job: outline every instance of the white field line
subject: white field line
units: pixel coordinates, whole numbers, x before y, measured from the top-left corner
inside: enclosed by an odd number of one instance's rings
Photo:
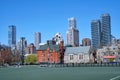
[[[120,77],[120,76],[116,76],[116,77],[110,79],[110,80],[114,80]]]

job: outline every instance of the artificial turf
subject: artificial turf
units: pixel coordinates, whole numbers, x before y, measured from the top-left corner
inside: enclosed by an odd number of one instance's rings
[[[4,68],[0,68],[0,80],[111,80],[109,79],[114,80],[120,80],[120,67],[41,67],[38,65],[34,65],[32,66],[21,66],[20,68],[11,66],[11,67]],[[118,78],[114,78],[116,77],[118,76]]]

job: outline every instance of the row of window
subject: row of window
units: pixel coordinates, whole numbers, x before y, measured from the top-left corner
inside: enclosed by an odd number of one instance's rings
[[[74,59],[74,55],[70,55],[70,60],[73,60]],[[79,55],[79,59],[83,59],[83,55]]]

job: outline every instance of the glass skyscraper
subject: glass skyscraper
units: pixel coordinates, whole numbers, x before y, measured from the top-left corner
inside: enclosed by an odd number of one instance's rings
[[[111,44],[111,28],[110,19],[110,15],[108,14],[102,14],[101,19],[101,32],[102,36],[101,37],[101,42],[102,46],[106,46]]]
[[[93,20],[91,23],[91,28],[92,42],[92,46],[95,48],[97,48],[105,46],[111,45],[111,28],[110,15],[108,14],[102,14],[101,19],[99,20]]]
[[[36,49],[39,49],[39,45],[41,42],[41,33],[39,32],[35,32],[34,35],[34,43],[36,47]]]
[[[78,46],[79,46],[79,31],[76,27],[76,19],[74,18],[69,18],[68,20],[69,26],[69,28],[66,34],[67,34],[67,45]]]
[[[15,48],[16,44],[16,26],[12,25],[8,26],[8,41],[9,47],[13,47],[14,46]]]
[[[100,47],[101,45],[101,27],[100,20],[92,20],[91,24],[91,28],[92,42],[92,46],[96,49]]]

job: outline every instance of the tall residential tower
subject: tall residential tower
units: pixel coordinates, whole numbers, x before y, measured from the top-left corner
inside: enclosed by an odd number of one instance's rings
[[[21,52],[22,52],[22,48],[23,50],[25,55],[25,51],[27,46],[27,39],[26,41],[25,37],[21,37],[19,41],[17,43],[17,50]]]
[[[92,46],[96,49],[100,47],[101,45],[101,27],[100,20],[92,20],[91,25],[91,30],[92,42]]]
[[[13,47],[14,46],[15,48],[16,44],[16,26],[12,25],[8,26],[8,41],[9,47]]]
[[[111,45],[111,28],[110,15],[108,14],[103,14],[102,13],[101,18],[100,20],[93,20],[91,23],[91,27],[92,41],[92,46],[95,48],[99,48],[105,46]]]
[[[111,28],[110,15],[108,14],[102,14],[101,19],[101,35],[102,33],[101,40],[101,44],[102,46],[106,46],[111,44]]]
[[[41,43],[41,33],[39,32],[35,32],[34,35],[34,42],[36,49],[39,49],[39,43]]]

